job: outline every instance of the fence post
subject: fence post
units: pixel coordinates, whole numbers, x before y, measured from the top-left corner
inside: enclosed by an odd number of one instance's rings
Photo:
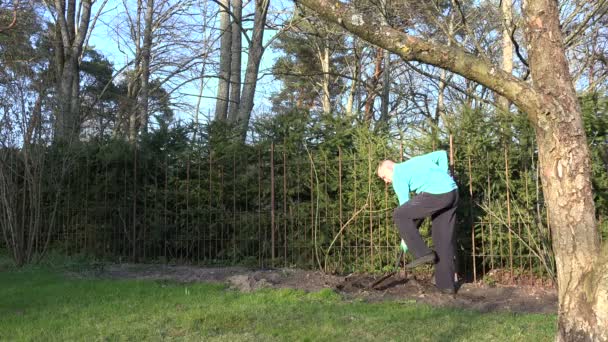
[[[311,221],[311,241],[313,241],[313,243],[316,243],[315,234],[315,230],[314,207],[314,178],[313,180],[314,173],[314,169],[313,160],[312,156],[308,159],[310,159],[310,193],[311,213],[310,211],[311,218],[310,223]],[[310,254],[311,256],[311,264],[314,264],[314,257],[315,253],[314,248],[317,246],[313,246],[313,249]]]
[[[374,269],[374,261],[373,240],[373,201],[369,199],[370,196],[372,196],[372,164],[371,158],[372,156],[372,148],[371,143],[368,147],[368,195],[369,211],[370,211],[369,216],[369,221],[370,243],[370,269]]]
[[[108,221],[108,165],[106,161],[104,161],[104,220],[105,222],[104,227],[109,227],[113,226]],[[103,254],[104,259],[107,258],[107,247],[109,247],[108,243],[106,239],[107,238],[108,228],[104,229],[103,248],[104,253]],[[109,238],[112,239],[111,233]]]
[[[85,189],[84,212],[84,250],[86,255],[90,252],[89,247],[88,235],[89,227],[88,213],[89,209],[88,203],[89,191],[89,172],[90,168],[89,163],[89,155],[87,154],[85,158]],[[97,226],[94,227],[97,229]]]
[[[175,186],[173,190],[175,195],[176,200],[176,204],[174,208],[174,223],[180,215],[179,208],[180,210],[179,204],[178,197],[181,193],[180,185],[181,181],[177,175]],[[174,244],[179,251],[179,259],[181,263],[184,259],[183,254],[183,247],[182,249],[183,242],[180,236],[180,229],[179,224],[176,224],[175,230],[176,234],[176,239],[174,242]],[[177,256],[177,252],[175,255]]]
[[[526,204],[526,208],[530,209],[529,192],[528,179],[528,175],[527,162],[524,170],[525,178],[525,190]],[[530,267],[529,271],[532,272],[533,268],[531,255],[531,251],[529,250],[528,250],[528,259],[529,267]],[[530,230],[528,227],[527,231],[528,235],[528,246],[532,246],[531,239]]]
[[[475,230],[472,213],[473,209],[473,199],[472,176],[472,172],[470,152],[470,146],[469,148],[468,162],[469,190],[469,214],[471,230],[471,239],[472,247],[471,245],[472,255],[472,262],[474,279],[474,283],[477,283],[476,262],[476,257],[475,234]]]
[[[191,237],[190,232],[190,212],[189,210],[190,204],[190,156],[188,153],[186,164],[186,214],[185,229],[189,238],[187,242],[186,241],[187,249],[186,248],[187,253],[186,258],[190,258],[189,252],[190,250]]]
[[[339,199],[339,213],[340,231],[342,231],[343,225],[343,208],[342,199],[343,201],[342,192],[342,151],[341,147],[338,147],[338,177]],[[340,234],[340,243],[339,264],[341,268],[343,266],[342,262],[343,244],[343,234]]]
[[[271,143],[270,156],[270,162],[271,184],[270,190],[271,192],[271,249],[271,254],[272,266],[276,265],[275,264],[275,189],[274,166],[274,143]]]
[[[513,248],[511,228],[510,191],[509,176],[508,151],[508,145],[505,145],[504,149],[505,163],[505,174],[507,205],[507,222],[508,230],[509,252],[509,260],[510,278],[510,282],[513,282]]]
[[[137,213],[137,143],[134,143],[133,148],[133,206],[132,211],[133,219],[132,226],[132,259],[135,263],[136,259],[136,245]]]
[[[165,181],[164,202],[164,209],[163,213],[164,217],[164,226],[167,227],[168,223],[167,217],[168,207],[168,169],[169,171],[168,164],[168,156],[169,155],[165,154]],[[168,242],[165,237],[163,243],[164,251],[164,255],[167,263],[169,261],[168,259],[168,255],[167,246]]]
[[[128,204],[127,200],[128,196],[128,185],[127,181],[128,175],[128,163],[127,154],[125,154],[124,165],[124,178],[123,176],[124,185],[123,208],[126,214],[128,211]],[[128,239],[127,232],[128,226],[127,218],[125,218],[124,223],[124,230],[122,233],[122,238],[123,244],[121,247],[121,256],[125,254],[128,256],[127,248],[128,242],[127,237]]]
[[[263,244],[262,240],[261,227],[261,214],[262,210],[261,199],[261,195],[262,173],[262,167],[261,148],[258,148],[258,166],[259,164],[258,173],[258,254],[259,266],[261,267],[263,266],[262,255]]]
[[[489,229],[490,251],[490,269],[493,270],[494,268],[494,260],[493,237],[493,233],[492,218],[490,215],[488,218]],[[490,167],[488,163],[487,174],[487,194],[488,208],[491,204],[491,186],[490,171]],[[486,155],[486,160],[489,160],[489,152],[487,152]]]
[[[287,258],[288,252],[287,243],[288,239],[287,232],[287,174],[286,151],[286,144],[284,141],[283,148],[283,205],[283,213],[284,247],[284,266],[287,266]]]
[[[232,163],[233,161],[232,170],[233,197],[232,218],[233,216],[232,235],[231,239],[233,247],[233,263],[236,263],[237,255],[236,250],[237,250],[236,246],[237,242],[237,222],[236,199],[236,179],[237,181],[236,172],[236,149],[233,149],[233,154]]]
[[[148,195],[148,191],[146,191],[147,183],[147,177],[144,175],[142,182],[143,182],[142,186],[143,192],[143,218],[142,222],[143,222],[142,230],[141,235],[142,233],[142,260],[146,260],[147,255],[146,250],[147,243],[146,236],[146,231],[148,226],[147,222],[147,207],[148,203],[147,199]],[[141,170],[150,170],[145,164]]]
[[[357,156],[353,155],[353,187],[354,191],[353,196],[353,213],[357,212],[357,197],[358,193],[357,188],[357,166],[356,157]],[[349,259],[352,260],[352,251],[353,247],[354,247],[355,261],[355,265],[359,262],[358,251],[358,234],[355,234],[354,239],[354,246],[352,244],[352,239],[350,242],[348,247],[349,253]],[[353,224],[353,227],[357,227],[358,221],[358,217],[355,217]]]

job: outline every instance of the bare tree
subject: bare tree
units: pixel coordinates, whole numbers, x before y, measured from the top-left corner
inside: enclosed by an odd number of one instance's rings
[[[123,0],[124,11],[116,18],[115,37],[118,50],[124,54],[126,63],[116,74],[113,79],[126,89],[126,95],[121,98],[117,121],[114,127],[114,134],[127,137],[131,141],[135,141],[139,133],[147,131],[150,124],[150,119],[153,115],[170,116],[171,109],[179,105],[179,101],[170,102],[180,96],[179,89],[188,84],[205,78],[205,67],[212,52],[210,38],[205,34],[210,19],[205,15],[203,22],[193,10],[196,5],[192,0],[179,0],[174,2],[167,0],[138,0],[134,3]]]
[[[56,110],[48,95],[53,93],[53,70],[50,70],[52,56],[47,49],[41,47],[41,42],[50,40],[55,32],[45,32],[45,23],[40,11],[34,3],[20,5],[19,17],[14,30],[7,30],[1,34],[5,37],[0,44],[0,234],[14,261],[18,265],[34,261],[44,254],[55,226],[59,194],[64,190],[61,186],[64,174],[48,166],[48,147],[52,142],[53,129],[50,123]],[[59,162],[65,164],[66,159],[64,155]],[[49,185],[52,190],[49,195]]]
[[[59,103],[56,112],[56,140],[71,141],[78,137],[80,123],[79,110],[80,104],[79,100],[80,86],[79,67],[84,44],[89,32],[91,13],[92,0],[82,0],[77,4],[77,0],[54,0],[54,18],[56,23],[55,56],[55,61],[57,85],[57,99]]]

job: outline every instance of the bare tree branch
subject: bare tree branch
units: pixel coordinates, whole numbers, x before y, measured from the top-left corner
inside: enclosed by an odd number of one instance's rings
[[[335,0],[300,0],[304,5],[316,12],[324,19],[340,25],[345,29],[358,36],[398,55],[406,61],[414,60],[440,67],[464,76],[510,99],[525,112],[532,116],[542,108],[539,101],[540,96],[530,85],[503,71],[498,67],[477,56],[471,54],[458,47],[448,47],[435,42],[422,40],[399,30],[372,21],[358,11]]]

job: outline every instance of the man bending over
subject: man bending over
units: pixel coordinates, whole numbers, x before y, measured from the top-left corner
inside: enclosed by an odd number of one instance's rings
[[[388,184],[392,184],[399,201],[399,207],[394,210],[394,219],[401,237],[416,258],[405,267],[411,268],[428,263],[435,263],[435,280],[437,288],[444,293],[454,294],[456,290],[454,276],[455,271],[454,262],[455,248],[454,243],[455,215],[459,196],[457,186],[455,182],[448,172],[448,160],[446,151],[437,151],[415,157],[401,163],[397,163],[391,160],[385,160],[381,162],[377,170],[378,176]],[[419,225],[427,216],[432,218],[432,235],[435,251],[431,250],[424,242],[419,231]],[[410,200],[410,192],[417,194]]]

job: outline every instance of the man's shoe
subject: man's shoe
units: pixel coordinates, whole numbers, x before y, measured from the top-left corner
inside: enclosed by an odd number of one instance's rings
[[[411,269],[424,264],[429,264],[435,263],[436,259],[435,252],[431,252],[421,257],[414,260],[405,266],[406,268]]]

